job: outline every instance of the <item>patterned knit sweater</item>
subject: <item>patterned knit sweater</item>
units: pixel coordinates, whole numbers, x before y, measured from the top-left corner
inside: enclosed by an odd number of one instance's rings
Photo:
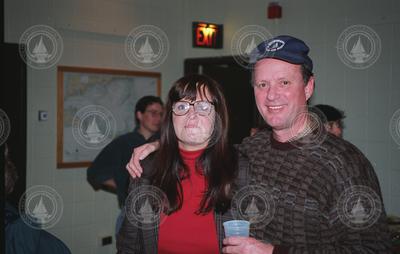
[[[266,130],[258,133],[254,136],[245,139],[239,147],[240,157],[248,159],[248,184],[262,186],[274,200],[274,210],[270,222],[258,228],[253,228],[251,233],[258,239],[271,243],[275,246],[274,253],[390,253],[390,243],[385,213],[378,180],[371,164],[353,144],[329,134],[319,143],[312,144],[313,140],[306,146],[278,142],[272,136],[272,132]],[[257,205],[262,208],[262,203]]]

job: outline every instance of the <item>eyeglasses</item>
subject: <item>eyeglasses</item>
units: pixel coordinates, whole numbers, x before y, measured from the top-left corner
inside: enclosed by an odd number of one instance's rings
[[[209,115],[213,108],[213,104],[207,101],[200,101],[190,102],[192,103],[185,101],[180,101],[178,102],[177,102],[173,105],[172,110],[176,115],[181,116],[187,114],[190,108],[190,106],[194,106],[194,111],[200,115],[205,116]]]
[[[150,113],[152,117],[156,117],[158,116],[162,117],[163,116],[163,112],[162,111],[160,112],[161,111],[151,110],[147,110],[144,112],[146,112]]]

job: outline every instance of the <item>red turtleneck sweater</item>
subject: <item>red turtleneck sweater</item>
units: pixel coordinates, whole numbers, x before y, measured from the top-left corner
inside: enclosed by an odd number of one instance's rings
[[[196,161],[205,150],[191,151],[179,150],[184,162],[189,167],[190,177],[183,180],[182,184],[184,200],[181,209],[167,217],[164,222],[160,225],[159,232],[158,253],[163,254],[185,254],[189,253],[194,254],[206,254],[219,253],[218,243],[216,229],[213,212],[211,212],[206,215],[199,215],[195,214],[199,207],[202,196],[206,188],[205,178],[195,170],[195,165]]]

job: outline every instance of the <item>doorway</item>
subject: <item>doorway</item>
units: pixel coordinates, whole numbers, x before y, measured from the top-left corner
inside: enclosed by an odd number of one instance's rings
[[[2,83],[0,87],[0,108],[2,112],[1,136],[0,139],[1,145],[7,144],[10,153],[10,157],[15,165],[18,176],[18,180],[14,186],[14,190],[11,194],[7,196],[7,201],[15,207],[17,207],[20,199],[26,189],[26,150],[27,145],[26,138],[27,129],[26,124],[27,113],[26,88],[26,65],[20,56],[18,44],[5,43],[1,43],[2,63]],[[5,134],[8,129],[10,134]]]

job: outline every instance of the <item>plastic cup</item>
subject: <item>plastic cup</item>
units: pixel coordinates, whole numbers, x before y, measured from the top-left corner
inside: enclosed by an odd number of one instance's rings
[[[223,223],[225,233],[225,237],[238,236],[249,237],[249,227],[250,223],[248,221],[242,220],[231,220]]]

